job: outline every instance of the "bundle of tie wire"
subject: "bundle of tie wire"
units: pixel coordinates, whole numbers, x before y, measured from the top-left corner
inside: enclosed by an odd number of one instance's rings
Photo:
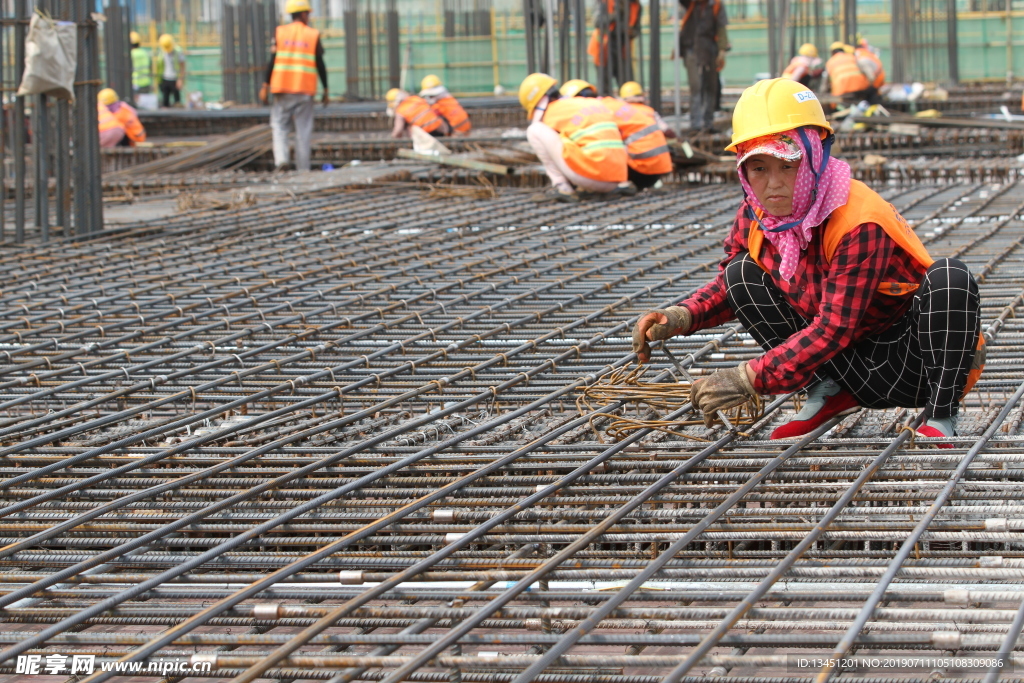
[[[651,383],[641,381],[651,366],[632,367],[628,364],[608,375],[596,384],[580,389],[576,404],[580,415],[592,412],[598,407],[604,407],[619,402],[636,405],[645,404],[656,414],[660,411],[673,412],[690,401],[691,382]],[[600,441],[600,436],[594,424],[595,417],[607,417],[609,422],[604,431],[612,438],[618,440],[639,429],[651,429],[700,442],[708,440],[679,430],[688,426],[705,425],[704,420],[693,416],[682,419],[669,420],[659,419],[643,419],[621,415],[593,415],[590,419],[591,426]],[[763,411],[762,400],[758,397],[724,412],[730,427],[749,426],[761,418]],[[714,423],[726,424],[716,416]]]

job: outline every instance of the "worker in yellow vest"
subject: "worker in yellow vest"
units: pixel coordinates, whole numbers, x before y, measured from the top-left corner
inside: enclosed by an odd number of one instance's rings
[[[105,104],[97,99],[97,107],[99,138],[100,148],[113,148],[118,146],[124,138],[126,133],[124,125],[113,115]]]
[[[960,402],[980,376],[984,361],[978,286],[965,263],[953,258],[933,258],[897,210],[866,185],[851,178],[849,165],[829,155],[834,133],[815,94],[795,81],[780,78],[760,81],[742,94],[734,109],[732,142],[726,149],[737,154],[737,172],[745,195],[725,244],[725,256],[717,276],[679,304],[642,315],[633,330],[633,348],[642,363],[650,360],[649,342],[693,333],[738,319],[763,350],[761,356],[694,381],[690,398],[710,427],[717,413],[765,394],[781,394],[806,389],[808,397],[798,415],[773,431],[772,438],[796,437],[835,425],[839,416],[864,408],[925,407],[923,418],[914,424],[920,436],[947,438],[954,436]],[[948,440],[935,445],[951,448]]]
[[[471,124],[468,115],[457,99],[452,96],[436,75],[430,74],[422,79],[419,96],[425,100],[435,112],[446,120],[454,136],[467,135],[471,129]]]
[[[118,94],[111,88],[103,88],[97,95],[98,102],[107,107],[108,112],[113,115],[116,120],[120,122],[125,130],[125,134],[118,144],[120,146],[134,146],[138,143],[146,141],[146,132],[134,108],[125,102],[120,101]]]
[[[452,129],[447,120],[431,107],[429,103],[421,97],[409,93],[399,88],[392,88],[385,95],[388,115],[395,117],[392,132],[392,138],[410,137],[412,128],[417,127],[435,137],[446,137],[452,135]]]
[[[266,104],[268,91],[273,94],[270,123],[272,128],[275,169],[283,170],[289,167],[289,150],[288,137],[293,127],[295,134],[295,170],[310,171],[310,154],[313,123],[313,101],[316,94],[318,76],[323,86],[322,102],[325,106],[329,102],[327,69],[323,57],[323,48],[319,32],[307,24],[312,10],[309,0],[288,0],[284,11],[291,15],[292,23],[276,27],[274,45],[259,98]]]
[[[865,100],[872,104],[876,104],[880,102],[877,89],[872,85],[872,81],[862,68],[870,63],[866,60],[859,60],[853,47],[837,41],[831,44],[831,56],[824,67],[832,96],[841,97],[846,104],[855,104]]]
[[[628,179],[627,153],[612,112],[600,101],[593,98],[560,96],[556,79],[544,73],[533,73],[524,80],[519,89],[519,100],[531,122],[527,130],[527,138],[552,183],[552,188],[539,199],[566,202],[580,202],[578,190],[601,194],[635,195],[638,190]]]
[[[661,130],[654,110],[642,104],[632,104],[613,97],[598,98],[611,112],[627,152],[627,168],[628,178],[638,189],[661,188],[661,178],[673,171],[673,165],[665,134]],[[561,85],[559,92],[562,97],[597,97],[597,88],[583,79],[573,79]]]

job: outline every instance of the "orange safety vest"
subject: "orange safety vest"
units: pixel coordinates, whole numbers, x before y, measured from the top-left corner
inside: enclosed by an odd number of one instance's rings
[[[270,91],[275,94],[298,94],[315,95],[317,88],[316,48],[319,40],[319,32],[298,20],[286,25],[278,26],[276,30],[276,49],[273,69],[270,82]]]
[[[587,53],[593,60],[594,65],[600,67],[605,65],[609,38],[616,26],[614,19],[609,25],[602,42],[600,29],[593,29],[587,49]],[[629,8],[629,28],[636,27],[639,17],[640,9],[640,3],[635,0],[631,0]],[[607,11],[610,17],[615,17],[615,0],[607,0]]]
[[[672,172],[673,166],[667,141],[657,122],[653,109],[645,105],[624,102],[611,97],[606,97],[601,100],[612,111],[622,139],[626,147],[628,167],[639,173],[650,175],[663,175]]]
[[[432,110],[447,120],[451,128],[455,131],[462,133],[469,133],[471,129],[471,124],[468,115],[456,98],[449,95],[440,99],[431,105]]]
[[[105,131],[117,128],[124,129],[124,125],[110,112],[107,106],[97,101],[98,123],[98,129],[101,133]]]
[[[875,88],[881,88],[885,81],[885,75],[884,68],[880,59],[876,54],[868,49],[859,47],[855,49],[855,57],[868,59],[877,65],[877,74],[872,84]]]
[[[416,95],[409,95],[395,107],[395,114],[405,119],[408,124],[418,126],[428,133],[435,131],[443,125],[443,121],[423,98]]]
[[[598,99],[573,97],[558,99],[549,103],[542,120],[559,133],[563,144],[563,157],[570,168],[581,175],[594,180],[619,183],[627,180],[627,153],[612,112]]]
[[[859,180],[851,180],[849,199],[847,203],[833,211],[826,222],[823,237],[823,249],[826,262],[830,263],[843,237],[860,225],[867,223],[876,223],[903,249],[917,262],[926,268],[934,263],[926,248],[906,221],[893,206]],[[755,263],[767,271],[759,257],[764,238],[764,233],[759,222],[750,220],[748,232],[748,249]],[[879,294],[893,296],[904,296],[918,289],[920,285],[916,283],[882,282],[876,290]],[[983,365],[969,371],[968,379],[963,395],[967,394],[978,380],[984,367]],[[980,333],[976,349],[981,350],[985,344],[984,335]],[[764,212],[755,210],[758,221],[763,217]]]
[[[133,145],[146,140],[146,132],[137,115],[136,110],[126,103],[122,102],[117,110],[113,115],[123,126],[129,139]]]
[[[860,70],[855,56],[844,52],[838,52],[830,57],[826,64],[826,69],[828,73],[831,89],[831,95],[840,96],[850,93],[862,91],[868,88],[871,84]]]

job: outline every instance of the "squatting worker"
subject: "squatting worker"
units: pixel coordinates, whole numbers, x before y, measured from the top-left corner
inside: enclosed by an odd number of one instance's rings
[[[713,132],[714,113],[717,109],[719,90],[719,72],[725,67],[725,54],[730,48],[727,31],[728,20],[724,4],[719,0],[679,0],[684,12],[681,22],[678,49],[686,68],[690,92],[690,125],[692,133]]]
[[[877,56],[873,59],[857,56],[853,47],[840,42],[833,42],[830,48],[831,56],[824,66],[832,96],[841,97],[845,104],[855,104],[865,100],[872,104],[880,103],[878,91],[873,84],[872,80],[877,77],[877,69],[881,61],[876,62]],[[882,78],[884,83],[884,72]]]
[[[186,63],[184,52],[175,42],[172,36],[168,34],[164,34],[159,37],[158,42],[160,49],[159,55],[157,59],[159,71],[162,75],[159,87],[162,98],[162,107],[171,107],[172,98],[175,104],[181,104],[181,92],[184,86]]]
[[[433,74],[429,74],[421,80],[421,89],[419,96],[427,102],[435,113],[446,120],[454,136],[467,135],[471,130],[471,123],[468,115],[457,99],[453,97],[437,76]]]
[[[612,113],[627,152],[627,166],[628,180],[638,189],[660,187],[661,178],[674,169],[666,137],[652,108],[639,104],[631,104],[613,97],[598,98]],[[563,84],[559,90],[560,95],[564,97],[597,97],[596,87],[583,79],[573,79]]]
[[[392,88],[386,94],[387,113],[395,118],[391,135],[395,138],[410,137],[412,128],[417,127],[435,137],[446,137],[452,135],[452,130],[445,118],[436,112],[425,99],[417,95],[413,95],[399,88]]]
[[[924,436],[953,437],[960,400],[980,375],[985,355],[979,324],[978,286],[965,264],[953,258],[933,259],[896,209],[862,183],[851,179],[849,165],[829,155],[833,132],[814,93],[794,81],[780,78],[762,81],[744,91],[734,110],[732,144],[726,149],[736,152],[738,174],[746,196],[727,239],[718,276],[680,304],[643,315],[633,330],[633,347],[642,363],[650,359],[649,341],[690,334],[737,318],[765,351],[764,355],[694,382],[691,398],[708,423],[716,412],[739,404],[758,394],[779,394],[807,388],[807,401],[794,420],[775,429],[771,438],[797,437],[855,408],[926,407],[927,421],[916,431]]]
[[[593,98],[560,96],[556,79],[544,73],[533,73],[523,80],[519,89],[519,100],[531,122],[527,130],[527,138],[553,185],[545,197],[564,202],[580,202],[576,188],[600,194],[635,194],[637,188],[628,182],[626,150],[613,115],[603,102]]]
[[[674,139],[677,137],[675,132],[664,120],[659,113],[648,105],[647,98],[642,86],[635,81],[628,81],[621,86],[619,96],[623,101],[639,106],[646,112],[648,111],[654,118],[659,128],[667,139]]]
[[[796,81],[812,90],[818,90],[824,69],[824,65],[820,57],[816,46],[810,42],[800,45],[797,55],[793,57],[782,73],[782,77]]]
[[[146,132],[134,108],[125,102],[120,101],[118,94],[111,88],[103,88],[97,95],[98,102],[105,106],[107,110],[124,127],[124,134],[116,146],[134,146],[138,143],[146,141]]]
[[[97,98],[97,109],[99,140],[99,144],[101,148],[110,148],[117,147],[125,137],[126,133],[124,125],[113,115],[105,104]]]
[[[276,27],[275,41],[260,94],[261,101],[266,102],[268,89],[274,95],[270,121],[272,129],[274,158],[276,169],[286,168],[289,162],[288,136],[293,126],[295,133],[295,169],[307,172],[310,168],[310,150],[313,125],[313,103],[316,93],[318,75],[323,87],[322,101],[325,106],[329,102],[327,69],[323,57],[323,48],[318,31],[307,24],[312,9],[309,0],[287,0],[285,11],[292,17],[292,23]]]

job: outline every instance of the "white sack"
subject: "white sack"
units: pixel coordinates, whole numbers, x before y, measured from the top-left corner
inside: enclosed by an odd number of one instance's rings
[[[74,86],[77,63],[77,25],[73,22],[55,21],[36,12],[31,19],[25,47],[25,69],[17,95],[44,94],[68,100],[74,101]]]

